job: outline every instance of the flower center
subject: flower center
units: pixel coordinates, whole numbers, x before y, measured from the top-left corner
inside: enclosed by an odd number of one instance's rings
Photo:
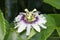
[[[34,15],[29,13],[30,14],[25,15],[25,20],[28,22],[32,22],[36,20],[36,19]]]
[[[26,9],[25,8],[26,13],[24,13],[23,17],[22,15],[22,19],[25,23],[29,23],[30,24],[36,22],[38,19],[38,17],[37,17],[32,13],[37,10],[35,8],[33,11],[29,11]]]

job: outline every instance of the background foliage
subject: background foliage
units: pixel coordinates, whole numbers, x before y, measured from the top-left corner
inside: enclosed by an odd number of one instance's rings
[[[60,13],[59,15],[60,11],[60,0],[1,0],[0,3],[0,40],[60,40]],[[22,34],[20,34],[16,33],[16,29],[15,31],[13,21],[15,17],[20,13],[18,12],[23,12],[25,8],[29,8],[27,9],[32,10],[35,8],[39,11],[40,11],[42,15],[43,13],[45,17],[46,15],[47,21],[48,21],[46,25],[48,27],[45,31],[45,29],[41,29],[43,30],[39,33],[35,32],[35,31],[33,28],[29,36],[27,38],[24,31]]]

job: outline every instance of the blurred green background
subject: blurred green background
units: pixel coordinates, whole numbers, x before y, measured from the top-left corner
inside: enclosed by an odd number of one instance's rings
[[[12,22],[14,19],[19,13],[20,12],[24,12],[24,9],[27,8],[30,10],[33,10],[35,7],[39,12],[40,10],[41,14],[56,14],[60,13],[60,9],[58,9],[55,7],[54,7],[51,5],[47,3],[43,2],[43,0],[0,0],[0,9],[3,11],[5,19],[6,19],[10,22]],[[47,40],[60,40],[60,38],[56,30],[55,30]]]
[[[14,18],[16,16],[20,13],[18,12],[23,12],[25,8],[28,8],[30,11],[34,9],[35,8],[43,14],[50,14],[54,13],[52,14],[59,13],[60,13],[60,9],[57,9],[51,5],[47,3],[43,2],[43,0],[1,0],[0,3],[0,8],[4,13],[5,18],[9,21],[12,21]]]

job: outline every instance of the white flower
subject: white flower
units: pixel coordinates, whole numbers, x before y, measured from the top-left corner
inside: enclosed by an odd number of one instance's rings
[[[26,34],[27,35],[31,34],[30,33],[31,28],[33,28],[38,32],[42,31],[41,30],[41,28],[39,27],[41,27],[45,29],[48,28],[44,25],[46,22],[46,17],[42,16],[44,15],[42,14],[39,15],[39,13],[35,8],[34,10],[29,12],[28,9],[25,9],[25,11],[26,13],[21,12],[17,17],[16,16],[14,21],[15,25],[15,28],[18,28],[17,32],[19,33],[25,30],[27,31]]]

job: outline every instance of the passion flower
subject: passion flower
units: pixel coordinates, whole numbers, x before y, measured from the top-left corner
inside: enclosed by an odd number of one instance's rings
[[[39,10],[38,12],[35,8],[33,11],[28,11],[28,9],[23,10],[26,12],[24,13],[25,12],[20,12],[20,13],[16,18],[15,16],[14,24],[15,22],[15,27],[13,28],[18,28],[17,32],[19,33],[24,31],[24,30],[28,31],[26,33],[26,35],[29,35],[31,30],[31,28],[33,28],[38,32],[42,31],[41,30],[40,26],[41,27],[45,29],[48,28],[44,25],[47,21],[46,22],[46,17],[42,14],[39,15]]]

